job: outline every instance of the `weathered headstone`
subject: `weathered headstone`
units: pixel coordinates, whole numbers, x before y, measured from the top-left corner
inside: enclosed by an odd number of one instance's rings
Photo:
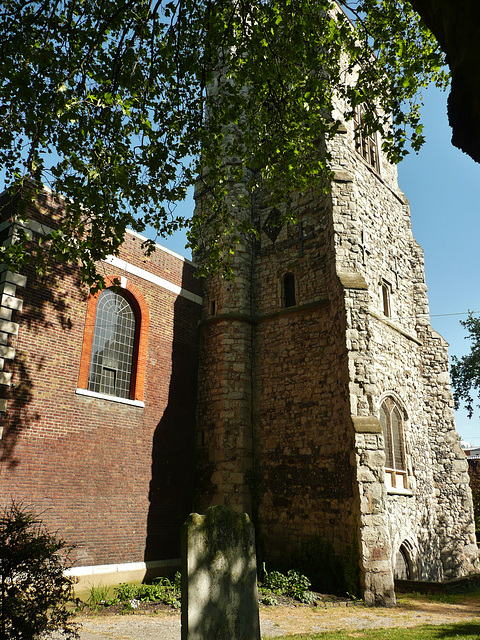
[[[239,514],[223,506],[215,506],[207,509],[205,515],[191,514],[183,526],[182,535],[182,640],[260,640],[254,528],[247,514]]]

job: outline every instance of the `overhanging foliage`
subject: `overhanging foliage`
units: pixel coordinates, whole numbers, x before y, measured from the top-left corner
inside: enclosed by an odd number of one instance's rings
[[[291,191],[328,184],[328,157],[321,150],[321,140],[336,133],[337,118],[350,118],[357,104],[365,106],[364,128],[381,133],[390,160],[397,161],[404,155],[407,142],[417,150],[423,141],[418,109],[421,88],[431,80],[444,86],[443,54],[408,2],[401,0],[343,0],[339,2],[354,22],[328,0],[93,0],[46,0],[42,1],[6,0],[0,8],[0,56],[3,74],[0,83],[0,157],[10,198],[19,193],[26,178],[48,186],[65,197],[67,214],[60,229],[44,244],[49,258],[79,263],[87,284],[97,283],[95,261],[117,252],[128,226],[139,232],[152,225],[161,237],[189,224],[193,249],[206,240],[201,237],[203,219],[193,223],[177,218],[174,208],[199,174],[211,196],[210,229],[205,255],[206,268],[228,268],[231,250],[243,232],[254,232],[248,221],[238,222],[227,205],[229,180],[244,179],[250,192],[262,181],[276,203],[287,203]],[[15,270],[32,258],[27,248],[17,246],[3,249],[2,260]],[[333,112],[333,98],[341,105],[341,112]]]

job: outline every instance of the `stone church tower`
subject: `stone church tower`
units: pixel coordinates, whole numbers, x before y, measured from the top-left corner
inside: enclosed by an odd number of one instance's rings
[[[362,591],[367,603],[394,603],[394,576],[423,580],[446,580],[477,570],[477,552],[466,460],[456,434],[448,370],[447,344],[430,326],[422,251],[412,235],[408,202],[399,189],[396,170],[381,153],[377,138],[355,139],[353,121],[341,127],[331,145],[335,177],[328,195],[313,192],[296,195],[294,205],[298,223],[280,229],[276,224],[280,212],[258,194],[240,215],[251,216],[258,226],[260,241],[246,239],[236,252],[234,281],[228,283],[218,274],[207,279],[202,317],[197,444],[199,468],[197,508],[220,503],[252,514],[261,546],[266,559],[286,558],[313,536],[331,543],[340,558],[352,544],[358,549]],[[245,189],[242,184],[232,185],[232,195]],[[196,206],[206,206],[199,189]]]

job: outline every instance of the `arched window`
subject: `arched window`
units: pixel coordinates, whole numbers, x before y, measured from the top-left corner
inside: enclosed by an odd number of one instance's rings
[[[88,390],[98,393],[124,398],[130,398],[132,380],[136,327],[135,313],[130,303],[121,293],[117,293],[112,289],[106,289],[100,295],[97,305],[88,384]]]
[[[375,132],[366,135],[363,131],[365,116],[365,112],[363,106],[359,106],[355,109],[354,116],[355,142],[355,149],[377,172],[379,169],[377,141]]]
[[[296,305],[295,279],[295,277],[293,273],[287,273],[283,278],[283,299],[284,307],[290,307]]]
[[[118,286],[119,276],[107,276],[104,281],[108,288],[89,297],[87,305],[84,335],[77,392],[82,395],[91,395],[143,406],[149,323],[149,311],[144,296],[137,286],[125,278],[121,278],[122,284]]]
[[[385,317],[391,317],[391,297],[392,287],[387,281],[383,280],[381,282],[381,295],[382,309]]]
[[[407,489],[407,477],[404,442],[404,423],[402,413],[398,405],[393,398],[389,396],[382,403],[380,409],[380,421],[383,432],[385,443],[385,450],[386,458],[385,467],[387,487],[396,488]]]

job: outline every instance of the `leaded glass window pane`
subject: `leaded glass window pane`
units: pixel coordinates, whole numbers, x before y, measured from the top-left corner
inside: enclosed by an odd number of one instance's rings
[[[399,471],[404,471],[406,467],[405,462],[403,435],[403,422],[401,412],[393,399],[389,397],[382,404],[380,408],[380,421],[385,441],[386,467],[392,469]]]
[[[394,440],[394,469],[401,470],[405,469],[403,450],[402,418],[398,409],[395,405],[391,414],[392,428],[392,433]]]
[[[110,289],[106,289],[99,296],[96,315],[88,387],[90,391],[123,398],[129,398],[131,385],[135,337],[135,316],[132,308],[128,301],[120,294]]]
[[[386,468],[393,468],[392,443],[391,431],[389,427],[389,417],[387,413],[385,403],[383,403],[380,409],[380,421],[384,437],[385,444],[386,464]]]

